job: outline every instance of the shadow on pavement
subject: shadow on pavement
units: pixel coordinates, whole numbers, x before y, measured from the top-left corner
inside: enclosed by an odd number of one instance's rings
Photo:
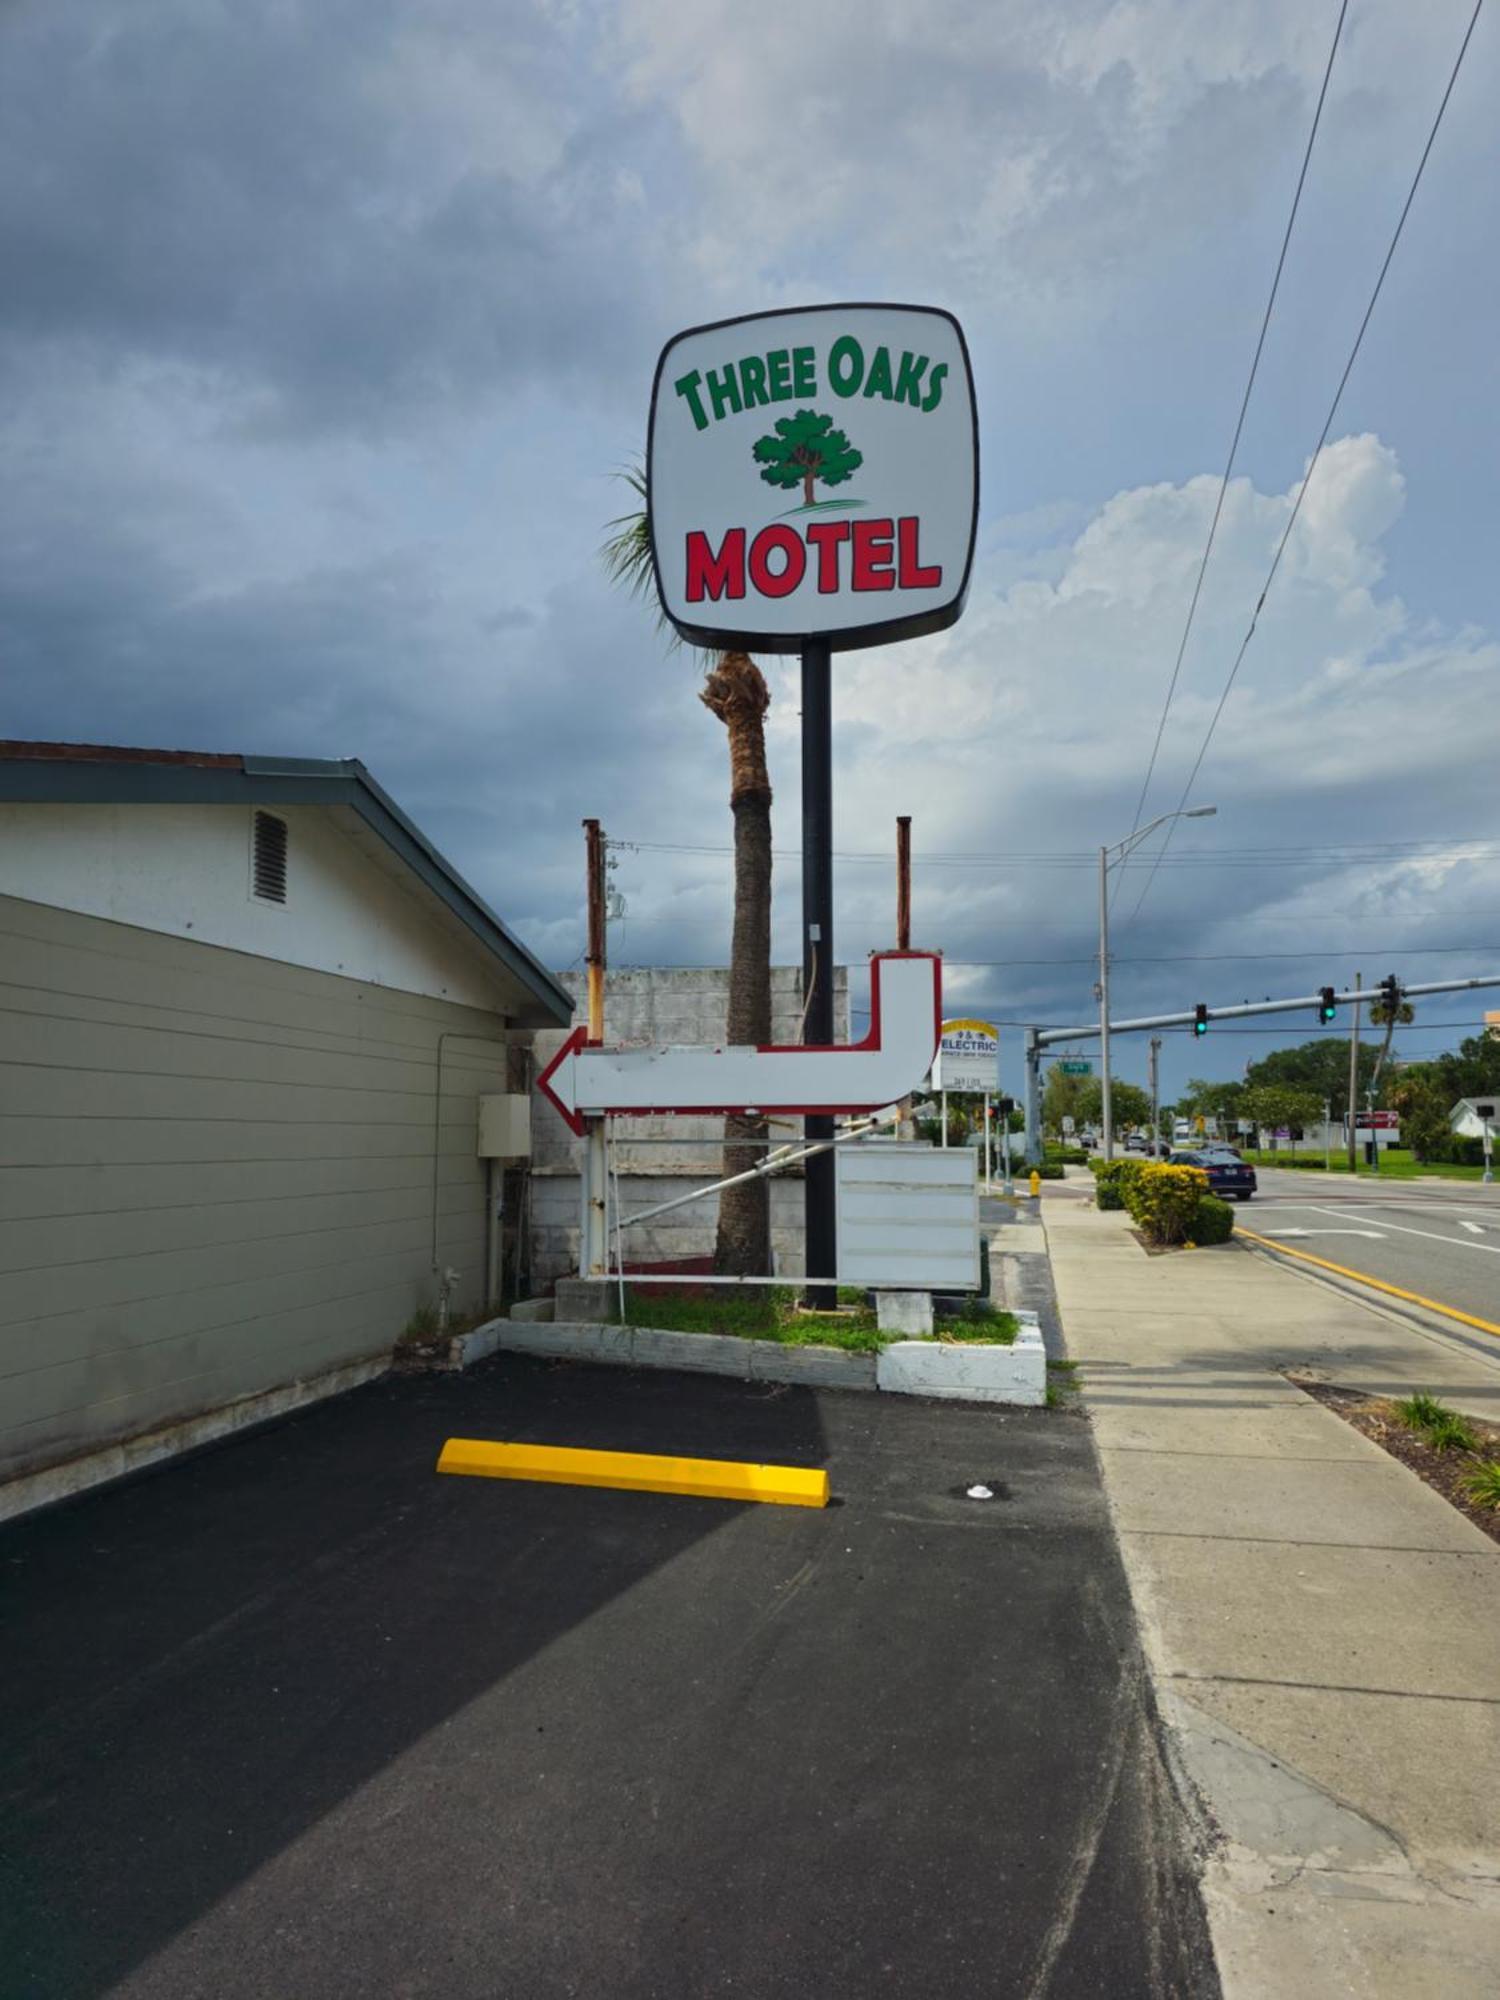
[[[679,1377],[512,1362],[459,1378],[388,1379],[296,1418],[0,1530],[8,1657],[1,1687],[0,1991],[36,2000],[97,1996],[429,1731],[557,1638],[745,1510],[717,1501],[631,1495],[626,1528],[617,1493],[436,1476],[437,1452],[450,1434],[823,1464],[826,1454],[813,1393],[695,1382],[687,1436]]]

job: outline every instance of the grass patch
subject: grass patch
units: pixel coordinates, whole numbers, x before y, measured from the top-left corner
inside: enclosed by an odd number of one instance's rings
[[[1078,1362],[1070,1359],[1049,1359],[1047,1363],[1047,1375],[1045,1401],[1047,1409],[1068,1408],[1082,1387]]]
[[[1309,1377],[1304,1371],[1290,1371],[1289,1377],[1300,1389],[1354,1427],[1436,1491],[1490,1539],[1500,1545],[1500,1425],[1461,1415],[1425,1392],[1395,1402]]]
[[[1411,1429],[1420,1430],[1452,1414],[1439,1400],[1425,1393],[1420,1392],[1408,1398],[1399,1400],[1394,1405],[1395,1413],[1399,1421]]]
[[[1454,1413],[1426,1427],[1424,1435],[1432,1449],[1439,1452],[1454,1450],[1470,1453],[1478,1449],[1479,1439],[1466,1420]]]
[[[803,1313],[796,1288],[767,1286],[741,1289],[724,1288],[715,1296],[698,1295],[685,1288],[669,1297],[643,1297],[628,1287],[623,1323],[640,1327],[773,1341],[792,1346],[822,1345],[854,1352],[874,1353],[892,1340],[907,1337],[879,1330],[876,1312],[862,1288],[838,1287],[839,1309],[834,1313]],[[1020,1325],[1013,1314],[994,1311],[985,1300],[973,1300],[959,1314],[935,1319],[933,1338],[947,1342],[1014,1343]]]
[[[686,1332],[735,1335],[746,1338],[775,1339],[779,1322],[795,1305],[796,1292],[791,1287],[716,1288],[714,1297],[694,1293],[685,1288],[673,1288],[671,1295],[642,1297],[633,1287],[627,1286],[623,1324]]]
[[[1428,1394],[1420,1392],[1395,1403],[1394,1412],[1398,1421],[1421,1436],[1435,1452],[1456,1451],[1471,1453],[1479,1449],[1479,1438],[1467,1420]]]
[[[1379,1170],[1369,1167],[1361,1152],[1356,1168],[1357,1176],[1378,1179],[1434,1178],[1482,1182],[1483,1168],[1479,1165],[1416,1162],[1409,1156],[1382,1154]],[[1323,1170],[1323,1154],[1293,1156],[1286,1149],[1274,1154],[1268,1149],[1241,1149],[1248,1163],[1269,1168]],[[1328,1162],[1332,1172],[1348,1174],[1347,1153],[1342,1147],[1335,1147]]]
[[[944,1342],[1013,1345],[1021,1325],[1014,1314],[1004,1311],[965,1311],[957,1316],[937,1316],[934,1321],[934,1338]]]

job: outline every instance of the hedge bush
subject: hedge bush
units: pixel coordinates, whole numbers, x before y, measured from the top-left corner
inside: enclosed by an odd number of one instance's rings
[[[1127,1206],[1126,1190],[1137,1172],[1146,1162],[1128,1158],[1118,1158],[1110,1160],[1093,1160],[1090,1164],[1096,1180],[1096,1207],[1102,1210],[1118,1210]]]
[[[1176,1245],[1190,1239],[1199,1204],[1208,1191],[1208,1175],[1200,1168],[1140,1162],[1132,1164],[1134,1171],[1124,1179],[1122,1189],[1124,1204],[1151,1244]]]
[[[1484,1161],[1483,1139],[1478,1136],[1452,1134],[1425,1152],[1425,1163],[1482,1166]]]
[[[1234,1229],[1234,1212],[1231,1205],[1210,1193],[1200,1197],[1189,1234],[1190,1240],[1199,1245],[1211,1245],[1229,1241]]]

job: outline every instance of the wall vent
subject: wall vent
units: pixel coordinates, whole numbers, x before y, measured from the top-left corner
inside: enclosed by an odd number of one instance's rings
[[[258,899],[281,904],[286,903],[286,876],[288,833],[286,822],[277,816],[256,810],[253,823],[253,894]]]

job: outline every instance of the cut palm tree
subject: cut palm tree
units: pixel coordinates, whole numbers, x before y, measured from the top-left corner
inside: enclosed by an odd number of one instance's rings
[[[1410,1002],[1402,999],[1393,1007],[1383,1000],[1377,998],[1369,1003],[1368,1017],[1372,1026],[1384,1025],[1385,1033],[1369,1086],[1372,1093],[1377,1087],[1390,1050],[1396,1025],[1410,1025],[1414,1019],[1414,1009]]]
[[[772,886],[771,791],[766,760],[764,721],[771,697],[761,669],[745,653],[732,651],[715,659],[699,697],[726,728],[730,757],[730,801],[734,825],[734,908],[728,986],[727,1040],[732,1044],[765,1044],[771,1041],[770,923]],[[771,1266],[769,1180],[760,1177],[720,1191],[714,1270],[720,1275],[768,1276]],[[640,508],[613,520],[602,554],[609,576],[633,593],[655,599],[644,471],[637,465],[621,475],[641,502]],[[761,1117],[725,1117],[724,1177],[743,1173],[764,1158],[769,1128]]]

